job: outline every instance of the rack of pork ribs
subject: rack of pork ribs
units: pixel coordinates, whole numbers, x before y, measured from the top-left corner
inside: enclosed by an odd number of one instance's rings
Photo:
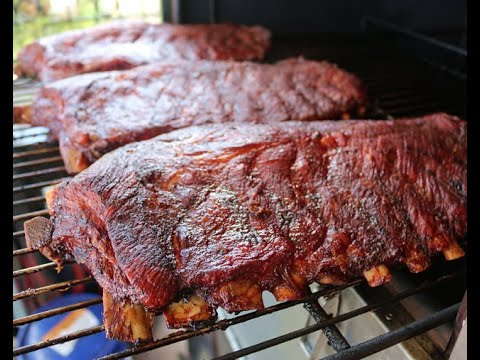
[[[79,75],[48,84],[43,87],[31,106],[18,107],[14,109],[14,121],[49,127],[52,137],[59,140],[60,151],[68,173],[79,173],[107,152],[131,142],[148,139],[169,131],[190,126],[214,123],[239,122],[259,123],[292,120],[317,120],[346,118],[363,112],[366,99],[365,87],[357,77],[331,63],[292,58],[273,64],[260,64],[248,62],[218,61],[192,61],[152,64],[129,70]]]
[[[263,308],[262,291],[271,291],[278,301],[300,299],[308,293],[308,283],[341,284],[351,279],[364,276],[372,287],[391,280],[389,268],[406,266],[414,274],[428,268],[431,257],[441,251],[448,261],[464,256],[461,244],[467,236],[466,201],[467,189],[466,122],[454,116],[439,113],[419,118],[374,121],[366,120],[291,122],[264,124],[214,124],[182,129],[124,146],[105,155],[83,172],[53,188],[46,197],[51,219],[38,217],[25,222],[25,235],[29,247],[38,249],[61,268],[63,260],[73,260],[86,265],[103,289],[104,321],[108,337],[131,341],[149,340],[152,336],[153,313],[162,311],[170,327],[186,327],[215,320],[217,306],[231,312]]]
[[[125,20],[115,21],[85,29],[69,31],[43,38],[29,44],[19,51],[15,71],[20,76],[36,77],[44,83],[84,73],[125,69],[166,60],[199,60],[203,59],[216,60],[262,60],[270,47],[271,37],[270,31],[260,26],[251,26],[228,24],[153,24],[142,21]]]

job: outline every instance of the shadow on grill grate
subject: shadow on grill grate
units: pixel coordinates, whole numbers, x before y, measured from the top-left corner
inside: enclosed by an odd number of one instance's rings
[[[38,215],[48,216],[44,195],[47,188],[68,178],[59,153],[58,144],[49,140],[46,128],[34,128],[23,125],[14,125],[13,181],[14,207],[13,225],[14,287],[19,290],[13,296],[14,305],[21,301],[25,311],[13,321],[14,331],[22,326],[57,315],[101,303],[101,294],[92,277],[79,264],[67,263],[60,274],[55,273],[56,265],[42,257],[37,251],[26,248],[23,229],[23,222]],[[421,115],[432,111],[444,111],[464,116],[464,83],[446,74],[394,54],[384,53],[379,48],[360,46],[354,41],[351,48],[344,41],[340,47],[335,38],[322,42],[322,48],[310,40],[283,40],[275,41],[269,61],[302,53],[304,57],[330,60],[356,73],[366,81],[371,99],[367,116],[371,118],[378,118]],[[455,318],[461,297],[441,309],[407,325],[363,343],[350,345],[335,325],[343,321],[396,304],[409,297],[435,289],[449,289],[454,282],[465,278],[464,272],[456,267],[446,267],[447,271],[433,271],[421,282],[403,291],[392,294],[387,298],[330,318],[319,303],[317,299],[364,284],[364,280],[356,280],[342,286],[320,288],[302,301],[278,303],[265,309],[239,315],[230,319],[223,319],[210,326],[188,331],[178,331],[158,340],[106,356],[101,359],[117,359],[144,352],[229,327],[301,304],[315,320],[314,324],[258,344],[219,357],[219,359],[235,359],[298,338],[322,329],[337,354],[326,357],[330,359],[355,359],[369,355],[430,330]],[[98,298],[69,305],[30,315],[39,305],[52,298],[60,291],[74,291],[78,288],[85,289],[88,285],[92,292],[99,293]],[[104,325],[97,325],[36,343],[15,348],[12,353],[16,356],[104,331]],[[35,89],[22,84],[17,103],[26,103]]]

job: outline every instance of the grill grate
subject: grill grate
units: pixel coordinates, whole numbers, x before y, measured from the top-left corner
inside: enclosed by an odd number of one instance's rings
[[[464,116],[465,90],[464,82],[450,75],[412,61],[397,54],[385,52],[375,46],[360,46],[357,38],[350,48],[345,40],[327,39],[321,42],[321,49],[316,41],[283,39],[275,41],[270,57],[271,61],[301,53],[306,57],[331,60],[356,73],[366,82],[372,101],[367,110],[369,118],[378,118],[421,115],[432,111],[444,111]],[[93,279],[76,263],[65,263],[67,270],[72,269],[74,275],[63,281],[56,281],[56,277],[44,275],[55,270],[56,264],[46,261],[37,251],[26,248],[23,227],[25,221],[36,216],[48,216],[43,190],[68,178],[61,160],[57,143],[48,140],[46,128],[35,128],[23,125],[14,125],[13,181],[14,207],[13,226],[14,260],[17,268],[13,273],[14,281],[20,291],[13,295],[13,301],[32,301],[27,307],[32,311],[44,300],[55,295],[59,291],[73,290],[78,287],[95,284]],[[195,330],[179,331],[161,339],[106,356],[101,359],[118,359],[137,354],[229,327],[301,304],[315,320],[316,324],[223,356],[218,359],[232,359],[247,355],[322,329],[337,354],[327,359],[355,359],[371,354],[418,335],[453,319],[459,306],[452,305],[400,329],[358,345],[351,346],[334,324],[396,303],[403,299],[435,288],[448,287],[448,282],[465,276],[462,271],[450,273],[446,271],[434,274],[421,284],[383,300],[337,316],[330,319],[319,303],[318,299],[364,283],[362,279],[340,286],[326,286],[311,294],[301,301],[284,302],[260,310],[219,321],[212,325]],[[16,356],[104,331],[104,326],[100,325],[37,343],[15,348],[12,353]],[[14,329],[49,317],[101,303],[100,298],[13,319]],[[35,91],[36,86],[27,88],[22,83],[20,101],[24,104]]]

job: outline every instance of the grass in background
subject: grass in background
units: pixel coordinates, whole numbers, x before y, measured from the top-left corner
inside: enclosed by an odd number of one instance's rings
[[[141,18],[148,21],[157,22],[161,21],[161,7],[154,8],[146,6],[145,1],[138,1],[138,5],[133,14],[132,7],[127,7],[128,3],[127,0],[118,0],[114,1],[110,0],[76,0],[75,5],[75,14],[63,14],[63,17],[56,14],[50,14],[53,3],[48,0],[14,0],[13,49],[13,59],[15,59],[18,52],[22,47],[34,41],[39,38],[74,29],[88,28],[94,25],[110,21],[114,18]],[[116,3],[115,8],[112,8],[112,3]],[[110,7],[105,10],[107,2]],[[161,5],[161,0],[158,0],[158,4]],[[140,15],[138,9],[142,10]]]
[[[68,30],[85,28],[90,27],[96,24],[107,21],[107,20],[98,21],[90,19],[86,20],[64,21],[52,23],[52,19],[47,16],[41,16],[30,22],[21,24],[14,24],[13,29],[13,59],[15,59],[18,52],[23,46],[28,44],[39,38]]]

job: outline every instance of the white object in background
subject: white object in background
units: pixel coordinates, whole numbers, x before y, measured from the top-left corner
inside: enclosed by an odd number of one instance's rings
[[[95,315],[88,309],[80,309],[71,312],[44,336],[42,340],[47,340],[59,337],[81,330],[99,325],[99,322]],[[78,340],[77,338],[73,340],[50,347],[50,348],[64,357],[69,356],[73,351]]]
[[[170,345],[165,347],[158,348],[144,353],[132,356],[133,360],[146,360],[169,359],[189,359],[188,341],[182,341]],[[178,330],[174,330],[168,329],[164,320],[163,316],[157,316],[154,321],[153,334],[153,339],[161,339]]]
[[[78,11],[77,2],[76,0],[50,0],[50,11],[49,11],[51,15],[55,15],[66,18],[69,17],[76,15]]]
[[[457,339],[449,360],[466,360],[467,358],[467,318],[465,318],[462,328],[459,335]]]

